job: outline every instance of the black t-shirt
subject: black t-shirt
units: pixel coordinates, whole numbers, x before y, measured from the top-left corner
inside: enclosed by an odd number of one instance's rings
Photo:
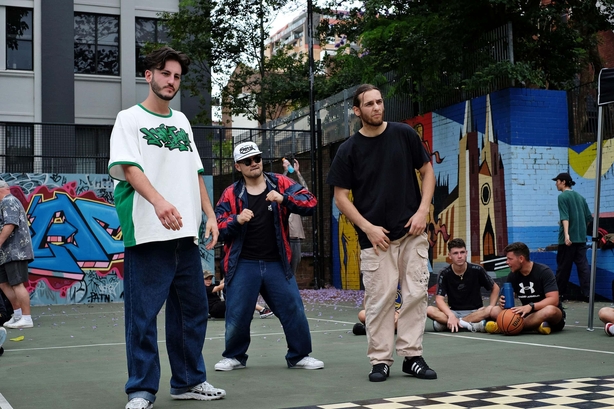
[[[538,302],[544,299],[546,293],[558,290],[554,274],[550,268],[546,265],[534,262],[531,271],[527,276],[523,276],[520,272],[511,272],[508,276],[507,282],[511,282],[516,295],[523,305],[527,305],[531,302]]]
[[[481,287],[484,287],[487,291],[491,291],[494,285],[494,281],[488,274],[482,266],[474,264],[467,263],[467,268],[464,274],[460,276],[454,273],[451,265],[443,269],[439,274],[438,280],[437,295],[447,296],[449,308],[455,311],[464,310],[473,310],[483,307],[483,302],[481,294]]]
[[[351,190],[355,207],[371,224],[382,226],[391,232],[387,235],[392,241],[403,237],[410,229],[403,227],[419,208],[421,196],[416,170],[421,168],[430,159],[417,133],[408,124],[388,122],[385,130],[377,137],[366,137],[358,132],[345,141],[339,148],[328,173],[327,184]],[[359,242],[362,249],[373,247],[365,234],[357,227]]]
[[[254,213],[254,217],[247,223],[246,234],[242,247],[240,257],[246,259],[252,260],[275,261],[281,260],[277,245],[274,221],[274,216],[271,203],[266,201],[266,196],[268,192],[266,190],[258,195],[252,195],[248,194],[248,208]]]
[[[209,287],[205,285],[207,294],[209,309],[211,311],[217,303],[223,302],[220,296],[220,292],[213,292],[213,289],[216,285],[212,283]]]

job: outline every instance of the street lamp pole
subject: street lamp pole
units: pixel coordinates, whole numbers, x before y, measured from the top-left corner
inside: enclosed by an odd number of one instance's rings
[[[312,0],[307,0],[307,27],[308,49],[309,81],[309,124],[311,147],[310,151],[311,167],[311,191],[316,194],[320,182],[317,179],[318,176],[316,171],[317,155],[318,150],[316,134],[314,82],[314,43],[313,10],[313,4]],[[314,288],[320,288],[321,283],[318,239],[320,234],[318,226],[319,214],[319,210],[317,205],[313,218],[312,226],[313,228],[313,254],[314,276]]]

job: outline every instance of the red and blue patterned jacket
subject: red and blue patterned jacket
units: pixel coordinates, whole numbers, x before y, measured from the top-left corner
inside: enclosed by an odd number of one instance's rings
[[[283,195],[283,201],[281,205],[276,202],[272,203],[277,244],[280,254],[281,261],[288,279],[292,277],[293,273],[290,263],[291,255],[288,227],[288,218],[291,213],[307,216],[314,213],[317,202],[315,196],[305,188],[288,177],[279,174],[263,172],[267,187],[266,192],[274,190]],[[215,208],[216,218],[220,234],[219,239],[224,242],[224,250],[223,269],[225,273],[225,281],[227,285],[231,280],[236,268],[241,251],[247,228],[247,223],[242,225],[236,220],[238,216],[246,206],[248,202],[247,191],[243,177],[224,190]]]

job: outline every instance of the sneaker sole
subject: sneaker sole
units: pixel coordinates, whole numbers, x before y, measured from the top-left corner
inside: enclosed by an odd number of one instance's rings
[[[140,409],[153,409],[154,407],[153,403],[150,403],[148,406],[144,407],[140,407]]]
[[[20,329],[33,328],[33,324],[26,324],[24,325],[4,325],[5,328],[16,329]]]
[[[208,396],[210,395],[204,395],[197,393],[190,392],[182,394],[179,395],[175,395],[171,394],[171,398],[178,400],[196,400],[205,401],[218,400],[223,398],[226,396],[225,393],[222,395]]]
[[[369,377],[369,381],[372,382],[382,382],[387,380],[387,376],[381,375],[383,374],[378,374],[379,376],[372,377],[370,373]]]
[[[289,368],[292,369],[303,369],[312,370],[323,369],[324,367],[324,365],[320,366],[293,366]]]
[[[268,318],[274,315],[273,313],[269,313],[271,314],[266,314],[260,315],[260,318],[263,319]]]
[[[243,369],[246,367],[242,365],[241,366],[237,366],[231,367],[230,368],[226,367],[222,368],[214,367],[215,371],[231,371],[235,369]]]

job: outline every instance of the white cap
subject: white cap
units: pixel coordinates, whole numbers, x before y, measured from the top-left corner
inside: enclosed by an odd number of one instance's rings
[[[236,146],[233,154],[235,163],[245,158],[251,157],[263,153],[259,149],[256,143],[252,142],[245,142]]]

